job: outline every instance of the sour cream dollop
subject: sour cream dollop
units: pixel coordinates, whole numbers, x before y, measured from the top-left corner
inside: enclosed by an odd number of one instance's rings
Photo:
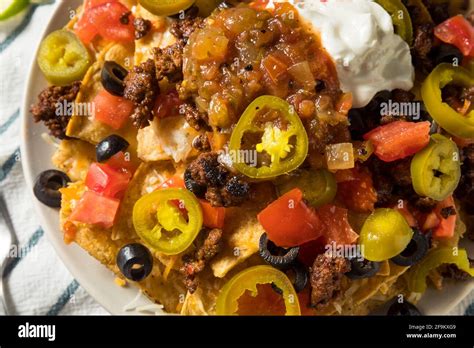
[[[409,45],[399,36],[395,34],[391,16],[378,4],[370,0],[336,0],[318,1],[308,0],[304,1],[293,0],[292,2],[298,9],[302,17],[307,21],[320,33],[322,44],[335,62],[341,87],[344,92],[353,92],[353,107],[365,107],[378,91],[398,89],[409,90],[413,85],[415,75]]]

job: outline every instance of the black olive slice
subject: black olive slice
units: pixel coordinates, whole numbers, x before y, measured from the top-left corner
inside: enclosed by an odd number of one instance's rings
[[[405,301],[401,303],[397,302],[399,301],[394,301],[387,311],[387,315],[390,316],[421,316],[422,314],[416,306],[409,302]]]
[[[404,251],[391,259],[392,262],[400,266],[411,266],[416,264],[421,261],[428,251],[430,242],[427,236],[417,229],[415,229],[412,239]]]
[[[151,272],[153,265],[153,258],[151,253],[148,248],[139,243],[127,244],[119,250],[116,260],[117,265],[123,275],[128,279],[135,281],[140,281],[146,278]]]
[[[430,53],[430,55],[434,61],[436,66],[442,63],[446,63],[453,64],[457,62],[459,65],[463,59],[463,55],[460,50],[456,47],[448,44],[441,44],[434,48]]]
[[[186,170],[184,174],[184,179],[185,187],[190,191],[196,195],[196,197],[200,198],[204,198],[207,190],[207,187],[203,185],[199,185],[193,178],[191,173],[189,169],[186,169]]]
[[[295,261],[291,267],[289,271],[289,272],[293,272],[293,284],[295,291],[299,293],[300,292],[305,288],[308,282],[308,271],[306,267],[304,265],[297,261]]]
[[[345,274],[345,275],[351,279],[357,279],[368,278],[373,276],[379,271],[380,267],[380,262],[369,261],[365,259],[362,260],[358,258],[354,258],[350,260],[351,264],[351,271]]]
[[[68,176],[64,173],[60,171],[56,170],[46,170],[38,175],[35,181],[34,188],[33,187],[34,194],[38,200],[49,207],[58,208],[61,206],[61,193],[58,189],[66,187],[69,182],[71,181]]]
[[[128,71],[116,62],[112,61],[106,61],[103,66],[101,73],[101,82],[104,88],[111,94],[117,96],[123,96],[125,86],[124,85],[124,78],[128,75]]]
[[[129,144],[125,139],[117,135],[113,134],[103,139],[96,147],[96,157],[98,162],[103,162],[109,159],[117,153],[127,148]]]
[[[293,264],[297,257],[299,252],[299,247],[294,247],[287,249],[278,247],[272,242],[268,238],[267,234],[264,232],[260,238],[259,245],[259,254],[263,259],[265,261],[272,266],[279,269],[288,269]]]

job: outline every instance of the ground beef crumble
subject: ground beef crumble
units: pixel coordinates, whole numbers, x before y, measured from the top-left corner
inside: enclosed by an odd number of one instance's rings
[[[202,230],[195,243],[197,247],[196,251],[190,254],[185,254],[182,259],[183,261],[183,265],[180,270],[184,277],[184,284],[190,293],[194,293],[199,285],[197,274],[203,271],[207,263],[221,250],[222,244],[222,230],[217,228],[209,230]]]
[[[159,93],[159,88],[154,61],[150,59],[138,66],[135,66],[127,76],[124,82],[125,83],[124,96],[125,98],[134,102],[135,108],[131,116],[134,126],[138,128],[145,128],[153,118],[153,114],[152,112],[156,97]]]
[[[57,104],[65,102],[70,103],[74,102],[79,91],[80,90],[81,82],[77,81],[72,84],[67,86],[51,86],[45,89],[39,94],[37,103],[31,106],[30,110],[36,123],[42,121],[49,130],[51,135],[60,139],[66,138],[66,129],[70,119],[70,115],[56,115]]]
[[[413,207],[424,213],[430,213],[438,203],[431,198],[419,196],[413,189],[410,170],[411,157],[404,159],[388,163],[382,161],[373,156],[368,162],[368,164],[373,176],[374,187],[377,192],[377,207],[387,207],[397,205],[400,199],[407,201]]]
[[[197,29],[203,27],[204,23],[204,18],[198,17],[198,13],[199,9],[197,7],[193,7],[188,10],[183,18],[179,18],[172,23],[170,31],[177,39],[182,41],[186,43],[193,32]]]
[[[178,42],[174,44],[165,48],[159,48],[157,47],[153,49],[153,56],[155,61],[156,73],[157,79],[160,81],[166,77],[171,82],[176,82],[182,80],[182,75],[183,53],[184,46],[182,42]]]
[[[183,20],[178,20],[173,26],[174,30],[174,34],[178,36],[180,40],[174,44],[164,48],[156,47],[152,49],[152,56],[154,57],[139,65],[134,67],[125,80],[125,91],[124,96],[135,103],[135,110],[131,116],[134,125],[138,128],[145,128],[153,118],[153,108],[156,98],[160,91],[158,83],[165,78],[169,81],[173,83],[181,81],[183,77],[182,71],[183,61],[183,51],[186,40],[192,32],[203,22],[201,18],[188,16]],[[137,40],[145,36],[151,28],[151,22],[142,18],[138,18],[134,19],[135,37]]]
[[[434,67],[434,62],[429,56],[434,44],[435,39],[434,34],[434,24],[427,23],[419,26],[415,27],[414,34],[414,38],[412,52],[414,62],[415,66],[416,66],[426,72],[431,71]]]
[[[250,193],[250,185],[239,175],[231,173],[226,167],[219,163],[217,153],[213,152],[206,152],[198,156],[188,167],[184,175],[187,187],[199,197],[204,198],[214,206],[222,206],[227,207],[240,205],[247,199]]]
[[[138,17],[139,18],[135,18],[133,24],[134,24],[135,32],[135,40],[138,40],[146,36],[151,29],[152,26],[151,21]]]
[[[208,138],[206,134],[202,134],[194,138],[192,144],[193,148],[201,152],[207,152],[211,151],[211,146]]]
[[[190,126],[198,131],[203,130],[210,130],[210,127],[208,125],[208,117],[207,113],[200,112],[194,104],[190,103],[183,103],[182,108],[185,119]]]
[[[345,273],[349,272],[351,268],[350,263],[347,259],[340,257],[334,257],[330,255],[323,254],[317,256],[310,270],[310,281],[312,289],[311,294],[311,305],[316,308],[322,308],[328,304],[331,300],[336,298],[340,295],[341,285],[341,281]]]

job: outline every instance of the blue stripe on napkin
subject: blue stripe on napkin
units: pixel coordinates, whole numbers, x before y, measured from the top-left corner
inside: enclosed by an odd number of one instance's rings
[[[78,289],[79,287],[79,283],[75,280],[73,280],[68,286],[65,290],[60,296],[57,301],[50,309],[47,313],[46,315],[49,316],[55,316],[59,314],[59,313],[70,300],[75,293]]]
[[[18,161],[18,157],[19,159],[20,151],[18,147],[9,157],[5,162],[0,168],[0,182],[2,182],[6,178],[13,168]]]
[[[34,13],[38,7],[38,5],[36,4],[32,4],[29,9],[27,13],[20,24],[19,23],[18,27],[13,30],[11,34],[6,37],[4,41],[0,43],[0,53],[1,53],[12,44],[12,43],[23,31],[28,25],[30,22]]]
[[[17,109],[8,119],[4,124],[0,125],[0,135],[7,131],[10,126],[18,119],[19,115],[19,109]]]
[[[20,263],[20,261],[24,259],[32,249],[32,248],[36,246],[40,239],[43,237],[44,233],[43,229],[40,226],[33,234],[28,241],[25,246],[21,248],[16,258],[11,259],[11,261],[7,263],[3,274],[3,278],[7,278],[15,267]]]

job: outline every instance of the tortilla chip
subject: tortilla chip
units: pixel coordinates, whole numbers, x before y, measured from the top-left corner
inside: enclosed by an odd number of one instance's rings
[[[353,315],[359,316],[368,315],[379,307],[393,298],[401,294],[406,297],[407,292],[406,283],[403,278],[404,277],[399,277],[383,284],[382,288],[386,287],[387,291],[386,293],[379,292],[374,294],[370,299],[363,303],[358,305],[348,305],[344,306],[342,314],[345,315]],[[412,303],[416,303],[416,301],[411,301]]]
[[[462,210],[459,202],[455,202],[456,208],[457,213],[458,213],[453,237],[449,238],[440,239],[436,239],[434,246],[445,247],[457,247],[461,238],[462,238],[467,229],[463,219],[466,218],[466,213]]]
[[[189,315],[204,315],[215,314],[215,306],[220,290],[227,280],[214,277],[211,271],[208,269],[199,274],[199,279],[200,285],[196,291],[192,294],[188,292],[180,312],[180,314]]]
[[[204,307],[202,289],[198,288],[195,293],[192,294],[188,292],[187,294],[181,310],[180,311],[180,315],[205,315],[209,314]]]
[[[101,82],[101,70],[105,61],[112,60],[128,68],[133,66],[133,55],[134,49],[133,45],[109,44],[101,53],[98,57],[96,62],[90,67],[84,78],[79,92],[75,101],[77,105],[92,105],[94,98],[103,88]],[[94,119],[94,115],[90,113],[90,108],[83,108],[87,115],[73,115],[67,127],[66,134],[71,137],[81,139],[92,144],[96,144],[106,137],[112,134],[117,134],[125,138],[130,143],[129,150],[134,158],[136,152],[137,143],[136,139],[137,131],[130,121],[121,129],[115,130],[108,126]]]
[[[365,279],[351,280],[345,277],[343,278],[341,296],[332,301],[324,308],[315,312],[315,315],[367,315],[378,306],[387,301],[396,295],[406,291],[406,283],[402,278],[403,273],[407,271],[408,267],[402,267],[387,261],[383,263],[379,272],[375,277]],[[400,286],[395,288],[392,285],[400,280]]]
[[[156,47],[164,48],[175,43],[177,38],[170,32],[171,23],[174,21],[171,18],[162,16],[156,16],[148,11],[140,5],[137,5],[134,16],[143,18],[151,22],[151,28],[147,35],[136,41],[135,58],[135,64],[138,65],[143,62],[152,57],[152,53],[151,48]]]
[[[175,173],[175,169],[170,162],[160,162],[156,163],[142,163],[138,168],[129,184],[126,192],[120,206],[117,220],[114,225],[112,231],[112,240],[117,240],[125,238],[138,238],[133,227],[132,216],[134,205],[139,198],[145,194],[154,191],[161,184],[169,178]]]
[[[121,275],[116,263],[116,257],[118,252],[124,245],[141,241],[137,238],[131,238],[112,241],[112,231],[95,226],[74,222],[76,226],[76,233],[74,241],[82,248],[117,275]],[[177,311],[177,307],[180,302],[180,297],[184,298],[186,291],[182,281],[182,277],[177,271],[171,271],[166,280],[162,276],[165,266],[161,263],[155,260],[151,275],[137,284],[148,297],[154,301],[163,305],[166,311],[173,313]],[[85,186],[83,182],[78,181],[61,190],[62,194],[62,203],[60,213],[60,221],[62,227],[65,223],[85,190]]]
[[[168,117],[161,119],[156,118],[152,121],[150,126],[143,128],[138,131],[138,150],[137,148],[138,157],[144,161],[149,161],[172,160],[177,163],[197,155],[196,151],[192,146],[193,139],[200,134],[186,122],[183,116],[177,116],[173,117]]]
[[[73,139],[62,140],[52,159],[53,164],[59,169],[67,174],[72,181],[85,180],[90,164],[96,160],[95,147],[88,143],[81,140]]]
[[[223,234],[223,241],[224,245],[222,250],[211,262],[211,267],[216,277],[222,278],[234,267],[258,251],[259,247],[259,240],[264,231],[257,219],[257,214],[272,201],[274,200],[274,194],[271,189],[267,184],[259,184],[256,190],[255,196],[243,205],[239,207],[235,207],[227,208],[226,212],[225,223]]]
[[[377,276],[389,276],[390,274],[390,264],[388,260],[384,260],[386,261],[381,262],[381,265],[379,271],[377,272]]]
[[[77,231],[75,235],[74,241],[100,262],[115,271],[118,271],[115,262],[115,257],[120,246],[110,241],[110,231],[101,228],[80,223],[74,222]],[[62,197],[62,202],[60,212],[60,224],[63,226],[74,209],[85,190],[85,185],[83,181],[78,181],[71,184],[68,187],[61,189]]]
[[[177,173],[182,173],[183,168],[168,161],[182,162],[196,154],[191,145],[192,141],[199,133],[189,127],[182,116],[154,120],[151,125],[138,131],[129,123],[118,132],[95,120],[92,113],[84,116],[74,115],[68,125],[67,135],[76,139],[62,141],[53,158],[53,163],[68,174],[74,182],[62,190],[62,203],[60,213],[60,222],[63,227],[85,190],[84,181],[88,168],[95,159],[94,145],[110,134],[118,134],[128,140],[133,161],[143,160],[130,182],[120,206],[114,226],[110,229],[74,222],[77,228],[75,242],[116,274],[121,275],[116,263],[116,255],[123,246],[130,243],[143,243],[134,231],[132,218],[134,205],[140,197],[157,189],[161,183]],[[265,232],[257,219],[257,214],[276,198],[270,183],[256,184],[252,198],[240,207],[227,208],[222,251],[211,260],[210,265],[198,274],[199,287],[193,294],[189,293],[183,284],[183,275],[178,271],[182,264],[182,255],[193,251],[194,245],[181,254],[168,256],[150,248],[154,258],[154,265],[149,277],[135,284],[152,300],[163,305],[166,312],[190,315],[201,315],[216,314],[216,302],[223,285],[241,270],[264,263],[257,253],[260,236]],[[129,45],[107,43],[99,38],[89,47],[95,49],[96,59],[84,78],[76,103],[91,103],[102,88],[100,73],[105,61],[112,59],[128,69],[152,57],[152,47],[167,47],[177,41],[170,31],[173,19],[153,15],[132,0],[120,0],[130,7],[134,6],[134,16],[151,20],[152,28],[145,37]],[[385,260],[376,276],[368,279],[353,280],[343,277],[341,295],[316,314],[321,315],[339,314],[346,315],[363,315],[394,296],[407,291],[405,279],[401,276],[408,270]],[[355,230],[359,230],[367,216],[351,214],[350,220]],[[168,82],[163,80],[160,84],[162,92],[169,90]],[[463,233],[461,222],[458,227],[457,236]],[[77,15],[68,25],[71,29],[77,19]]]
[[[384,283],[389,282],[396,279],[408,270],[408,267],[404,267],[393,264],[395,263],[390,263],[390,274],[387,276],[377,276],[367,279],[363,279],[364,284],[360,288],[353,296],[353,301],[358,305],[368,300],[376,293],[377,293]]]

